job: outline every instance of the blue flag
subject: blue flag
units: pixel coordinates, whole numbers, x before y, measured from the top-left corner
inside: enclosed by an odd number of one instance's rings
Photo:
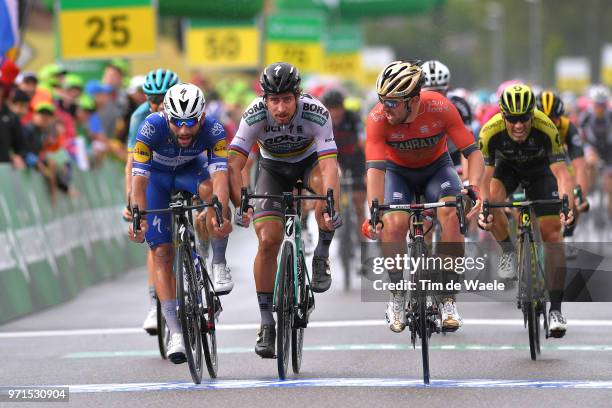
[[[10,51],[19,46],[20,41],[19,37],[18,16],[18,0],[0,0],[0,56],[6,56]]]

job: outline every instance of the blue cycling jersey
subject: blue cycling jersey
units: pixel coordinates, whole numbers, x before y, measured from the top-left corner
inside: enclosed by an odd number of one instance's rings
[[[151,112],[150,107],[148,102],[143,102],[132,114],[130,120],[128,137],[127,144],[128,152],[132,152],[134,147],[136,143],[136,138],[141,124]]]
[[[133,166],[132,175],[150,177],[152,171],[175,173],[185,168],[203,152],[207,151],[208,171],[211,175],[217,171],[227,171],[227,155],[225,131],[222,125],[214,118],[207,115],[192,143],[188,148],[180,148],[171,132],[164,112],[157,112],[149,115],[140,125],[133,151]]]

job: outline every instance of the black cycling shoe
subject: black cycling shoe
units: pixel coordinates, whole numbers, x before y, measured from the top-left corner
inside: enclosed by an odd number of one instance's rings
[[[260,330],[258,333],[255,349],[256,354],[263,358],[275,358],[275,350],[276,332],[274,324],[266,324],[261,326]]]
[[[313,292],[317,293],[321,293],[326,291],[330,288],[332,280],[330,268],[329,261],[328,257],[314,256],[312,261],[313,279],[312,284],[312,288]]]

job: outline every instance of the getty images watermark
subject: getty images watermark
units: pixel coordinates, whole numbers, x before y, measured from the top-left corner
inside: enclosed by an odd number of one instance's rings
[[[490,282],[479,279],[463,279],[459,276],[468,271],[483,272],[486,266],[486,255],[477,257],[426,256],[422,255],[416,257],[405,254],[398,254],[388,257],[381,256],[372,258],[372,273],[380,278],[372,281],[372,288],[377,291],[407,291],[424,290],[436,292],[451,291],[490,291],[495,290],[504,291],[506,287],[505,283],[497,280]],[[427,271],[430,276],[417,279],[413,276],[409,279],[395,279],[391,281],[385,281],[382,275],[388,276],[389,273],[400,273],[404,277],[404,271],[408,271],[410,275],[414,275],[418,270]],[[435,281],[436,277],[442,279]]]
[[[390,291],[405,291],[410,292],[426,290],[428,294],[437,295],[453,294],[460,301],[499,301],[516,302],[520,278],[517,273],[518,262],[505,273],[500,266],[501,253],[517,252],[515,246],[501,246],[493,241],[459,243],[435,243],[428,247],[426,254],[417,255],[411,245],[406,243],[394,244],[375,242],[361,243],[361,300],[368,302],[388,301]],[[612,245],[608,243],[576,243],[568,244],[536,243],[535,250],[556,262],[542,262],[533,273],[538,276],[536,290],[545,290],[543,295],[546,299],[552,290],[563,291],[563,302],[612,302]]]

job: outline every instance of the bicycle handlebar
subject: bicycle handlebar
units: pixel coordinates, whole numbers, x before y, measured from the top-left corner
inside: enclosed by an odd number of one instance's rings
[[[502,202],[489,202],[488,198],[483,201],[483,210],[482,210],[485,222],[487,222],[488,215],[490,214],[490,208],[512,208],[531,207],[541,205],[558,204],[562,205],[561,212],[567,217],[569,213],[569,199],[567,194],[564,194],[562,199],[554,199],[532,200],[524,201]]]
[[[264,194],[249,194],[246,187],[242,187],[241,191],[240,216],[254,207],[248,204],[250,199],[262,199],[271,198],[280,199],[287,206],[297,201],[304,200],[325,200],[326,204],[325,213],[329,214],[332,219],[334,215],[334,204],[333,190],[332,188],[328,188],[326,195],[295,195],[291,192],[283,193],[282,195]]]
[[[380,219],[380,212],[388,210],[398,210],[413,213],[421,213],[428,209],[431,209],[443,207],[455,207],[457,210],[457,215],[459,222],[459,226],[461,234],[465,234],[467,227],[465,216],[465,209],[464,196],[461,194],[457,194],[455,201],[443,201],[432,203],[393,204],[379,204],[378,199],[373,199],[371,208],[370,209],[371,214],[370,221],[371,226],[375,230],[378,223],[383,223]]]
[[[171,203],[169,208],[162,209],[140,210],[137,204],[132,208],[133,220],[133,228],[134,232],[141,230],[140,224],[143,215],[152,214],[174,213],[178,214],[193,210],[199,210],[210,207],[213,207],[215,212],[215,217],[219,226],[223,228],[222,205],[217,196],[213,195],[210,203],[205,203],[194,205],[185,205],[180,201],[173,203]]]

